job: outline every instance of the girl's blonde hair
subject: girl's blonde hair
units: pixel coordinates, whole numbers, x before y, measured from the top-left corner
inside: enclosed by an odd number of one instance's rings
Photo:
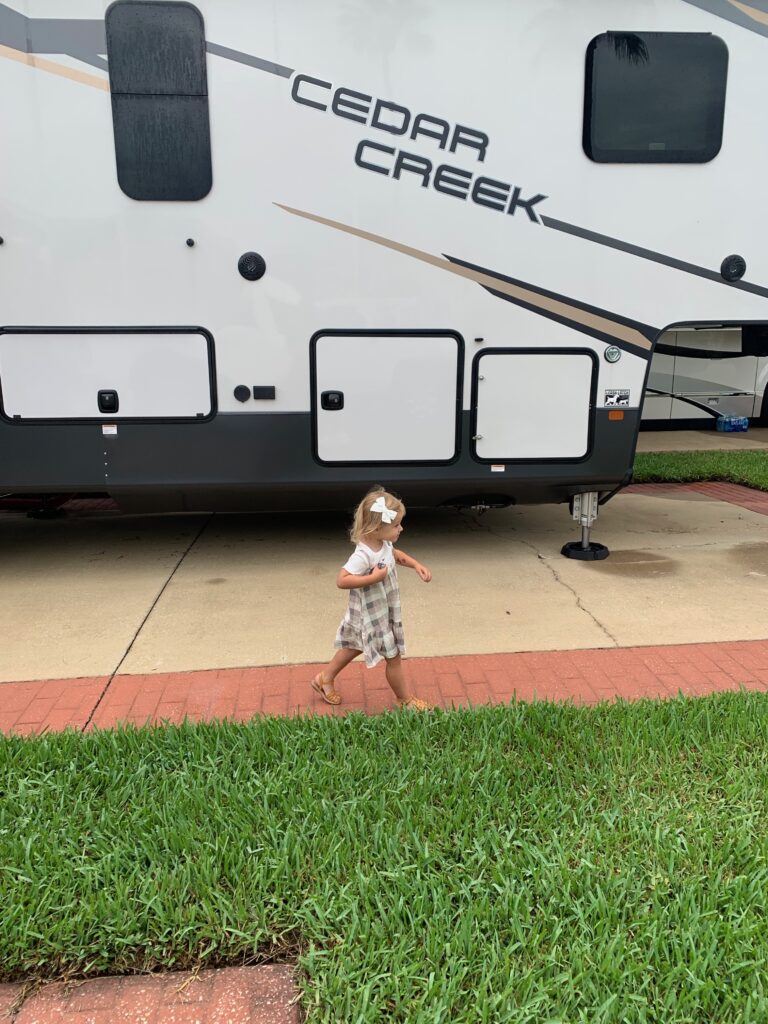
[[[382,524],[382,513],[371,511],[371,507],[379,497],[383,497],[387,508],[395,511],[402,517],[405,513],[405,506],[399,498],[385,490],[380,486],[376,486],[367,493],[355,510],[353,522],[350,532],[350,540],[356,544],[364,537],[378,530]]]

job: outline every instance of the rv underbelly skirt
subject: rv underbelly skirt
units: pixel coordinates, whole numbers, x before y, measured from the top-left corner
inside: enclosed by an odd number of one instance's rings
[[[609,409],[594,411],[591,449],[584,459],[533,459],[492,463],[480,461],[474,452],[472,416],[466,411],[462,414],[458,454],[451,463],[426,463],[326,465],[313,456],[312,413],[219,414],[206,421],[183,423],[32,423],[0,421],[0,490],[4,493],[110,493],[123,509],[132,511],[312,509],[347,509],[368,485],[378,483],[393,488],[410,506],[433,507],[454,504],[495,504],[559,502],[582,490],[609,491],[627,482],[634,456],[639,410],[625,410],[621,419],[611,418]]]

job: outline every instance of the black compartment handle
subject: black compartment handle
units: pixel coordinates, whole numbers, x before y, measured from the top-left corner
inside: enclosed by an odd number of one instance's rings
[[[340,391],[326,391],[321,393],[321,409],[329,411],[338,411],[344,408],[344,394]]]
[[[98,408],[101,413],[110,414],[118,413],[119,407],[119,397],[116,390],[100,390],[98,393]]]

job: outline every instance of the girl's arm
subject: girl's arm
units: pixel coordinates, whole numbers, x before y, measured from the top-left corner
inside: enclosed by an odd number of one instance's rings
[[[393,549],[394,558],[397,564],[416,570],[421,579],[428,583],[432,577],[431,571],[426,567],[410,556],[397,549]]]
[[[373,572],[367,575],[353,575],[343,568],[339,572],[336,582],[337,587],[341,589],[352,589],[369,586],[382,581],[386,576],[388,571],[386,567],[382,569],[375,568]]]

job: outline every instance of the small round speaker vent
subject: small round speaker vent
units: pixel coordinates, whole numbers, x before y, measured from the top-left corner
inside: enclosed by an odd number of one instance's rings
[[[253,281],[261,278],[264,274],[266,270],[266,264],[262,256],[255,252],[246,252],[240,258],[238,262],[238,269],[241,275],[247,280]]]
[[[736,281],[741,279],[744,275],[746,271],[746,261],[740,255],[734,254],[726,257],[721,264],[720,272],[723,279],[727,281]]]
[[[239,385],[234,388],[234,397],[240,402],[245,402],[250,398],[251,392],[249,387],[244,385]]]

